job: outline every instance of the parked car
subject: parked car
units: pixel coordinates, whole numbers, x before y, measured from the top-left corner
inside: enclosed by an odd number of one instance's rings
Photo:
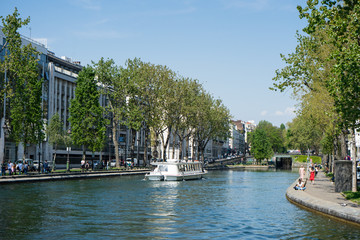
[[[34,165],[33,163],[33,169],[31,170],[35,171],[38,171],[39,165],[39,160],[35,160],[33,161]]]
[[[31,171],[38,171],[39,167],[39,160],[33,160],[33,169],[32,167]],[[48,167],[51,171],[52,167],[52,163],[49,163],[48,161]],[[42,170],[44,161],[40,161],[41,170]]]
[[[127,158],[125,163],[127,167],[128,166],[131,165],[132,161],[132,159],[131,158]],[[134,165],[133,163],[133,166],[137,166],[138,162],[138,161],[135,157],[133,160]],[[143,163],[143,160],[140,160],[140,167]]]
[[[96,169],[102,169],[103,167],[100,161],[101,160],[93,160],[93,168]]]
[[[23,162],[23,164],[27,162],[28,163],[28,167],[29,171],[33,171],[37,170],[38,163],[36,166],[33,159],[27,159],[26,157],[25,162],[23,159],[19,159],[14,163],[17,165],[21,162],[22,164]]]
[[[116,167],[116,159],[112,159],[110,162],[110,167]]]

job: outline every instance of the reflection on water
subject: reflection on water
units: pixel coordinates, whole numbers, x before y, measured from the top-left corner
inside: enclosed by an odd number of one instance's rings
[[[360,234],[359,228],[303,210],[288,202],[285,197],[285,191],[298,175],[295,171],[218,171],[210,172],[205,179],[196,181],[164,182],[144,181],[142,176],[136,176],[54,182],[30,183],[0,186],[0,239],[133,239],[137,238],[146,239],[261,239],[356,239]]]

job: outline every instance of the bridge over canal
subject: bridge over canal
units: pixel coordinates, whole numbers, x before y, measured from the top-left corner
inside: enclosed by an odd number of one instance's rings
[[[218,159],[211,163],[209,163],[204,167],[207,169],[221,169],[228,168],[225,166],[229,165],[238,164],[246,162],[247,158],[248,159],[254,158],[251,156],[246,156],[248,157],[240,156],[238,157],[226,158],[222,159]],[[287,154],[275,154],[269,162],[270,167],[271,165],[273,166],[277,169],[281,169],[288,170],[292,169],[292,159],[291,155]]]

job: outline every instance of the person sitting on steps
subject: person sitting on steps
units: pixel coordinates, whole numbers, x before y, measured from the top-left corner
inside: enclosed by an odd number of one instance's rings
[[[303,183],[300,177],[299,180],[297,184],[295,185],[294,189],[297,190],[305,190],[306,188],[304,184],[304,181]]]

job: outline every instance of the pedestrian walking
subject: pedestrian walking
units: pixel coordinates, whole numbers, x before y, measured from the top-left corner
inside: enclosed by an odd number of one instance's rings
[[[310,172],[310,176],[309,181],[310,179],[311,184],[314,184],[315,174],[315,168],[313,167],[311,167]]]
[[[81,161],[81,172],[84,172],[85,168],[85,161],[83,158]]]
[[[23,171],[23,164],[21,161],[18,165],[19,175],[21,175]]]
[[[4,162],[6,161],[4,161],[1,166],[1,176],[5,176],[6,174],[6,165],[8,165]]]
[[[7,168],[9,172],[9,175],[13,174],[12,173],[12,164],[9,160]]]
[[[11,174],[15,174],[16,176],[16,165],[15,164],[11,162],[10,164],[11,166]]]
[[[24,174],[27,174],[28,172],[29,166],[27,161],[26,160],[24,167]]]
[[[302,180],[300,181],[304,181],[305,177],[305,169],[303,165],[301,165],[301,167],[299,169],[299,178]]]
[[[49,165],[46,159],[43,165],[43,171],[44,173],[48,173],[49,171]]]

